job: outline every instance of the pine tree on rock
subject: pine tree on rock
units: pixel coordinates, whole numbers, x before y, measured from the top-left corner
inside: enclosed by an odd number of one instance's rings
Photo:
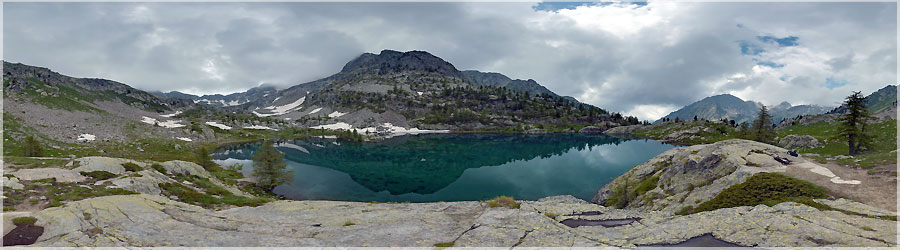
[[[254,171],[253,175],[257,180],[257,185],[263,189],[270,190],[292,178],[292,174],[286,170],[287,165],[284,161],[284,154],[276,149],[271,141],[267,140],[263,142],[261,147],[255,151],[252,157],[253,161]]]
[[[873,119],[867,109],[865,97],[862,96],[860,92],[854,92],[849,96],[847,97],[844,104],[847,108],[847,112],[838,120],[840,121],[839,132],[840,136],[848,140],[849,155],[856,155],[862,152],[871,142],[871,137],[866,130],[866,124]]]

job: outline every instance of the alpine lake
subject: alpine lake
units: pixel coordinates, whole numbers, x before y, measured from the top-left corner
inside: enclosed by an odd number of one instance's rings
[[[639,139],[625,139],[601,135],[566,134],[424,134],[400,136],[372,142],[354,142],[338,141],[332,138],[315,138],[275,143],[276,148],[284,153],[289,171],[293,172],[293,179],[275,188],[275,193],[294,200],[322,200],[400,202],[421,202],[486,200],[501,195],[513,196],[517,199],[533,200],[556,195],[570,195],[589,201],[599,188],[627,171],[674,146],[651,140]],[[252,172],[252,154],[262,143],[261,142],[229,146],[213,153],[216,162],[223,166],[240,164],[242,173],[249,177]]]

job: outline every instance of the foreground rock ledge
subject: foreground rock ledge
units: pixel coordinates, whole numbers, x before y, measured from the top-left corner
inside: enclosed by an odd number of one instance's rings
[[[566,196],[549,197],[536,201],[522,201],[520,209],[490,208],[481,202],[450,202],[385,204],[327,201],[276,201],[257,207],[242,207],[219,211],[214,211],[152,195],[141,194],[101,197],[72,202],[60,207],[47,209],[33,214],[45,231],[33,246],[269,246],[391,246],[430,247],[437,243],[454,242],[456,246],[502,247],[568,246],[607,246],[630,247],[641,245],[678,243],[695,236],[711,233],[716,238],[741,245],[766,247],[787,246],[896,246],[896,222],[820,210],[796,203],[783,203],[773,207],[760,206],[730,208],[684,216],[656,211],[641,211],[634,209],[612,209]],[[636,218],[641,221],[618,227],[586,226],[571,228],[558,222],[570,218],[594,220]],[[572,215],[591,211],[586,215]]]

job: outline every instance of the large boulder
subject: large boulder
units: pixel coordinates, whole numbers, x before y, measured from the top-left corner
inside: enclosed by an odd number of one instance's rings
[[[133,163],[143,167],[148,164],[128,159],[105,157],[84,157],[73,160],[73,164],[77,167],[73,170],[80,172],[104,171],[119,175],[125,173],[126,171],[122,164],[125,163]]]
[[[637,124],[639,125],[635,125],[621,126],[611,128],[603,132],[604,134],[617,135],[624,135],[633,134],[634,132],[642,130],[649,126],[645,125]]]
[[[788,135],[778,140],[778,144],[785,148],[792,149],[811,148],[815,148],[823,146],[816,138],[809,135]]]
[[[65,183],[85,181],[87,177],[81,175],[78,171],[66,169],[54,168],[35,168],[33,169],[21,169],[9,173],[16,177],[19,180],[31,181],[36,180],[52,178],[55,178],[57,182]]]
[[[734,139],[715,143],[675,148],[667,151],[632,169],[601,188],[591,202],[602,204],[624,206],[641,210],[652,210],[668,212],[675,212],[685,206],[698,204],[714,197],[727,187],[741,183],[754,174],[762,172],[783,172],[787,168],[773,159],[774,155],[798,161],[803,159],[789,156],[786,149],[748,140]],[[631,197],[622,198],[613,194],[617,191],[632,191],[641,185],[646,185],[645,192]]]

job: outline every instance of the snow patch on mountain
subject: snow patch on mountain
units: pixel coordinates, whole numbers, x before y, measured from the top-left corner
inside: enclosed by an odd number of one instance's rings
[[[207,122],[204,124],[211,126],[219,128],[224,130],[228,130],[232,129],[232,127],[222,124],[220,124],[216,122]]]
[[[348,113],[344,113],[337,111],[335,111],[333,112],[329,114],[328,113],[328,117],[332,118],[336,118],[344,115]]]
[[[76,141],[83,142],[88,142],[93,141],[96,139],[95,135],[89,134],[82,134],[77,137]]]

